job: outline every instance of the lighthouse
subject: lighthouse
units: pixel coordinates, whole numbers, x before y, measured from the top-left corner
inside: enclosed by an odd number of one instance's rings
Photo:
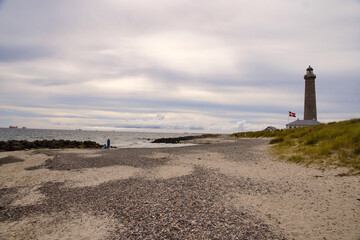
[[[304,109],[304,120],[317,120],[316,98],[315,85],[315,80],[316,76],[313,72],[313,68],[309,65],[309,66],[306,70],[306,75],[304,76],[305,82],[305,88]]]
[[[286,124],[286,128],[289,129],[306,126],[315,125],[321,123],[317,121],[316,95],[315,90],[315,82],[316,76],[313,72],[313,68],[309,65],[309,66],[306,70],[306,74],[304,75],[305,83],[304,109],[304,120],[300,120],[298,119],[288,124]]]

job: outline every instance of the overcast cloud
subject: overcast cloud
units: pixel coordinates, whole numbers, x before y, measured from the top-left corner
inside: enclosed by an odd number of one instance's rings
[[[320,123],[360,117],[360,1],[354,0],[271,0],[241,0],[213,1],[205,0],[154,0],[144,1],[100,0],[96,1],[80,0],[49,1],[45,0],[0,0],[0,127],[11,125],[27,126],[31,128],[84,129],[135,131],[198,132],[229,132],[249,130],[259,130],[270,125],[283,129],[288,121],[288,110],[296,112],[299,119],[303,118],[304,73],[310,63],[317,77],[316,82],[318,117]]]

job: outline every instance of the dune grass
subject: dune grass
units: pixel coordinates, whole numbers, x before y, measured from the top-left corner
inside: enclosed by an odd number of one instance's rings
[[[260,132],[247,132],[246,137],[271,137],[273,138],[270,142],[272,145],[272,152],[281,158],[292,162],[306,164],[306,165],[313,164],[328,168],[339,167],[345,167],[349,169],[351,174],[360,174],[360,119],[354,119],[350,120],[299,128],[286,130],[280,130],[272,132],[258,131]],[[238,133],[240,137],[244,137],[246,133]],[[235,136],[235,133],[230,136]]]

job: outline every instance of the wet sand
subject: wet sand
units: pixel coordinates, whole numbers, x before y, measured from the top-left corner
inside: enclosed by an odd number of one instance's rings
[[[201,145],[175,148],[141,149],[101,149],[97,150],[81,149],[46,150],[7,152],[0,152],[0,239],[260,239],[360,239],[360,176],[339,176],[343,169],[325,171],[278,161],[268,154],[268,139],[239,139],[217,138],[219,139],[201,139]]]

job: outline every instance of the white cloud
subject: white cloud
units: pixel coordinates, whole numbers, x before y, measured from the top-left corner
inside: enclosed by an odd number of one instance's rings
[[[154,35],[146,35],[136,39],[139,54],[154,62],[156,66],[181,72],[198,75],[205,74],[205,75],[226,73],[227,74],[232,74],[238,72],[236,61],[235,54],[231,48],[227,47],[225,42],[221,42],[213,37],[201,36],[193,33],[185,32],[173,32],[169,31]]]
[[[95,92],[99,92],[107,94],[120,94],[118,93],[137,94],[150,93],[156,90],[153,82],[145,76],[132,76],[116,79],[99,79],[90,81],[86,83],[87,87],[94,90]]]

